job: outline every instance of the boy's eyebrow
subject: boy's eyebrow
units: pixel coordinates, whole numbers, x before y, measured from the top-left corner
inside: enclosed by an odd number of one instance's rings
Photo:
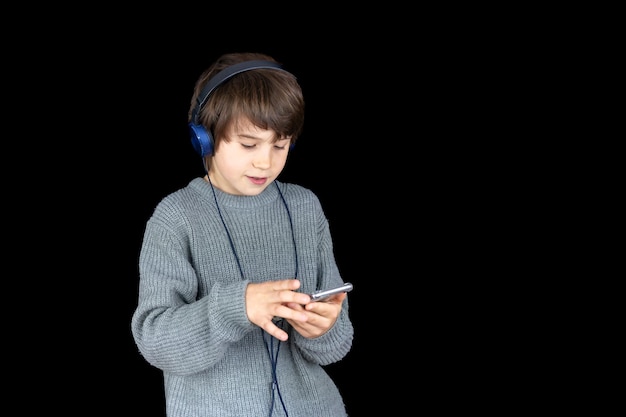
[[[262,139],[256,136],[251,135],[243,133],[242,134],[238,134],[236,135],[237,137],[249,139],[262,140]]]
[[[244,133],[238,133],[234,135],[239,138],[256,140],[261,141],[265,140],[264,139],[250,134]],[[291,139],[288,137],[280,137],[276,140],[272,139],[270,140],[274,142],[287,141]]]

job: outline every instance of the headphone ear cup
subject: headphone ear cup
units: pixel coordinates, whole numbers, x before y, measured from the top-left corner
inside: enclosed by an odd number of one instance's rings
[[[203,158],[213,153],[213,140],[210,133],[201,125],[199,124],[190,123],[189,125],[192,144],[194,148]]]

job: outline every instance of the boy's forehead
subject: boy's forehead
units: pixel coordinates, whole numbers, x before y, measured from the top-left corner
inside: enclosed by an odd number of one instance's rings
[[[226,131],[229,138],[247,138],[261,140],[276,140],[276,132],[269,129],[264,129],[254,124],[247,119],[242,119],[230,124]]]
[[[231,122],[226,131],[226,135],[229,139],[238,138],[247,138],[261,140],[273,141],[290,140],[290,137],[279,137],[275,131],[270,129],[265,129],[254,124],[246,117],[241,117]]]

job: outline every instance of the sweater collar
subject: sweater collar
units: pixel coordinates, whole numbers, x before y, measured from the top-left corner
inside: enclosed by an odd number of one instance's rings
[[[275,201],[279,196],[276,186],[282,186],[281,183],[275,180],[275,184],[271,184],[263,190],[260,194],[253,196],[244,196],[228,194],[220,190],[216,187],[213,187],[218,202],[221,206],[245,209],[253,208],[269,204]],[[211,185],[202,178],[194,178],[188,185],[197,192],[204,198],[214,201],[213,191]]]

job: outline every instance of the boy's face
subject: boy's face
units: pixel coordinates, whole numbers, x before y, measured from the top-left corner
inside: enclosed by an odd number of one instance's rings
[[[227,132],[227,137],[219,142],[213,155],[209,160],[209,174],[212,184],[224,192],[235,195],[258,195],[277,178],[285,166],[289,150],[290,142],[289,138],[284,138],[274,143],[275,131],[259,129],[247,120],[243,120],[238,123],[233,123]]]

